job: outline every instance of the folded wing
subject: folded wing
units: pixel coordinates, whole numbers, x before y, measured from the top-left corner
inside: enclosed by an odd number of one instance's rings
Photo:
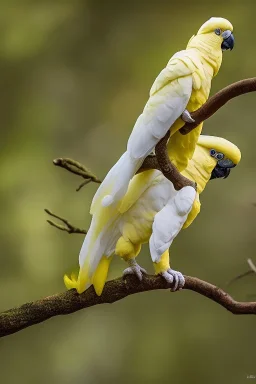
[[[191,187],[185,187],[177,192],[175,196],[171,198],[165,207],[159,212],[155,216],[153,226],[153,231],[149,241],[151,257],[154,262],[159,262],[162,255],[170,246],[175,238],[178,234],[182,228],[187,219],[188,215],[192,208],[196,195],[196,191]]]

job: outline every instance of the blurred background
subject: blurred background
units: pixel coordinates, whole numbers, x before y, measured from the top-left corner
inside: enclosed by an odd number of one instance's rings
[[[88,228],[90,223],[89,206],[98,185],[91,184],[75,192],[82,179],[52,165],[52,160],[57,157],[70,157],[82,162],[101,179],[123,152],[130,132],[147,99],[149,90],[156,76],[175,52],[184,49],[189,39],[210,16],[227,17],[234,24],[235,50],[225,53],[220,73],[213,82],[212,93],[237,80],[255,76],[256,50],[254,33],[256,4],[250,0],[226,2],[143,0],[130,1],[98,0],[48,1],[2,0],[0,8],[0,119],[1,128],[0,155],[0,241],[1,247],[0,270],[0,309],[4,310],[64,290],[63,274],[72,270],[76,265],[83,236],[64,233],[47,225],[44,208],[48,208],[80,227]],[[35,383],[169,383],[244,383],[250,374],[256,375],[255,348],[255,318],[251,316],[234,316],[204,297],[189,291],[173,294],[158,291],[132,296],[112,305],[97,306],[65,317],[58,317],[0,340],[1,382],[26,384]],[[236,143],[242,151],[242,162],[225,181],[213,180],[201,197],[202,211],[195,223],[178,237],[172,247],[172,265],[183,272],[221,286],[239,300],[251,300],[256,291],[255,276],[247,277],[228,287],[226,282],[248,269],[246,259],[250,257],[255,261],[256,188],[255,175],[255,94],[248,94],[230,102],[205,124],[204,133],[222,136]],[[145,245],[139,263],[153,273],[148,250]],[[112,262],[111,278],[120,276],[125,266],[121,260]]]

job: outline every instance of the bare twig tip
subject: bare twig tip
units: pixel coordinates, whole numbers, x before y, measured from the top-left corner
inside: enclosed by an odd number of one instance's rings
[[[54,165],[59,165],[61,163],[62,159],[60,158],[55,159],[53,161]]]
[[[248,264],[252,271],[256,273],[256,266],[250,258],[247,259]]]
[[[58,229],[62,231],[64,231],[70,234],[74,233],[79,234],[87,234],[87,231],[84,229],[79,228],[74,226],[66,219],[55,214],[49,210],[45,208],[45,212],[51,216],[61,221],[61,222],[66,225],[61,225],[52,221],[48,219],[47,222],[48,223]]]

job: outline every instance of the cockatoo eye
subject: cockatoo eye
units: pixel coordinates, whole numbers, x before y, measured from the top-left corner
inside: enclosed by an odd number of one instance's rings
[[[210,154],[213,158],[214,157],[216,153],[217,152],[213,149],[210,150]]]
[[[219,152],[216,156],[216,157],[218,160],[222,160],[224,158],[224,154],[220,153]]]
[[[220,35],[221,33],[221,29],[217,28],[216,30],[215,28],[215,33],[216,35]]]

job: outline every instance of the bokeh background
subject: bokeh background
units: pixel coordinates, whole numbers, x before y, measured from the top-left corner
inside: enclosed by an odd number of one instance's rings
[[[2,0],[0,8],[0,207],[1,211],[0,230],[1,257],[0,262],[0,310],[5,309],[64,290],[62,275],[75,267],[83,237],[60,232],[46,224],[45,207],[67,218],[77,226],[88,228],[90,222],[89,205],[98,185],[91,184],[78,192],[74,191],[82,180],[52,165],[52,158],[71,157],[87,165],[101,179],[123,152],[130,132],[146,101],[151,84],[173,53],[184,48],[188,40],[210,16],[227,17],[234,25],[236,44],[234,51],[225,53],[222,68],[212,87],[212,93],[237,80],[255,76],[256,51],[255,40],[255,20],[256,4],[252,1],[189,1],[141,0],[133,1],[97,0],[49,1]],[[251,316],[233,316],[224,309],[201,296],[189,291],[171,294],[167,291],[141,294],[127,298],[113,305],[98,306],[64,317],[58,317],[0,340],[0,356],[1,382],[26,384],[35,383],[93,383],[244,383],[249,375],[256,375],[255,342],[255,318]],[[243,160],[226,181],[216,180],[210,183],[202,196],[202,212],[191,228],[181,233],[172,246],[173,266],[187,274],[201,278],[225,288],[237,299],[249,301],[256,292],[255,276],[250,276],[226,288],[227,281],[248,269],[246,259],[250,257],[255,260],[256,189],[255,176],[255,145],[256,137],[255,114],[256,94],[249,94],[232,101],[205,124],[204,133],[222,136],[236,143],[241,148]],[[120,276],[124,267],[123,261],[115,260],[112,264],[111,277]],[[139,262],[153,273],[148,250],[145,246]]]

